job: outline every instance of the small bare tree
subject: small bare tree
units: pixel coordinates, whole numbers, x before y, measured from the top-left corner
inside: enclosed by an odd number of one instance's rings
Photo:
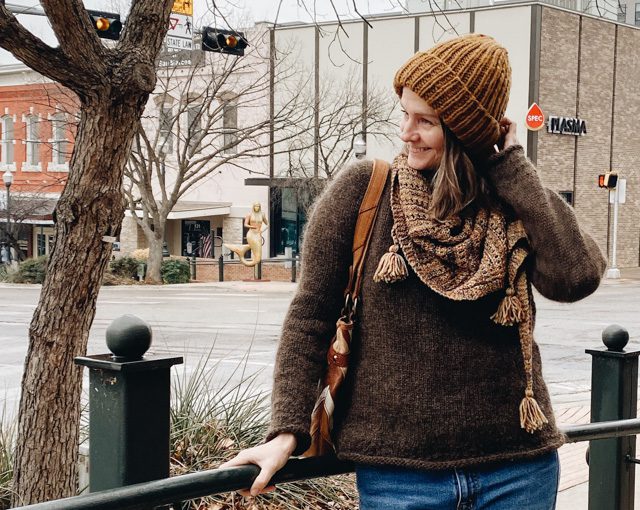
[[[301,134],[290,126],[301,126],[309,130],[313,112],[299,92],[308,78],[300,79],[286,58],[280,58],[274,65],[271,76],[268,56],[260,53],[269,46],[256,43],[244,57],[239,57],[214,53],[205,54],[201,62],[186,68],[174,68],[161,71],[158,87],[139,125],[126,171],[124,189],[130,211],[145,235],[149,246],[147,281],[156,283],[161,281],[162,248],[168,216],[180,198],[210,177],[233,167],[240,168],[249,174],[256,173],[255,160],[247,167],[247,158],[266,158],[272,145],[284,144]],[[280,96],[273,117],[269,116],[270,79],[277,83],[286,82],[292,91]],[[269,131],[273,128],[276,137],[272,140]],[[254,41],[261,35],[251,37]]]

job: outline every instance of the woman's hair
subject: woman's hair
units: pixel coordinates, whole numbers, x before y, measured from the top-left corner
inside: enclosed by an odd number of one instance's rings
[[[490,207],[490,190],[485,178],[479,175],[473,163],[456,137],[443,123],[442,125],[444,136],[444,148],[441,161],[432,178],[433,189],[430,208],[430,213],[437,219],[442,221],[450,217],[461,213],[470,206],[474,208],[481,207]]]

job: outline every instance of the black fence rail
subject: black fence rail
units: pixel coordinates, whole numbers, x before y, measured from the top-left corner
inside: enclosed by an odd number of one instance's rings
[[[158,441],[168,446],[168,411],[170,366],[182,362],[182,358],[154,358],[115,360],[109,355],[77,358],[76,362],[91,369],[90,382],[90,494],[22,507],[31,510],[113,510],[146,509],[171,506],[178,509],[183,501],[250,487],[259,472],[259,467],[253,466],[209,470],[168,478],[169,458],[167,450],[158,455]],[[562,427],[567,442],[591,441],[586,460],[589,464],[589,510],[634,510],[635,465],[640,462],[635,456],[635,435],[640,433],[640,419],[636,419],[639,351],[624,351],[630,335],[623,328],[613,325],[604,330],[603,339],[606,349],[586,350],[592,357],[591,424]],[[352,472],[353,464],[332,458],[292,459],[272,479],[271,484],[283,483]],[[118,409],[125,409],[124,402],[130,408],[138,406],[145,419],[129,419],[120,427],[113,427],[114,422],[122,424]],[[157,391],[166,395],[149,395]]]

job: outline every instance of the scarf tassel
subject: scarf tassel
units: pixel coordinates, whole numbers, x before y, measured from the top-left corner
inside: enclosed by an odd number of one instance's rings
[[[491,319],[498,324],[506,326],[512,326],[523,321],[525,317],[524,309],[521,302],[515,294],[514,288],[509,287],[506,291],[506,295],[500,304],[495,314],[491,316]]]
[[[521,402],[519,407],[521,428],[525,429],[528,433],[532,433],[538,430],[542,429],[543,425],[547,424],[548,420],[542,411],[539,405],[533,396],[533,392],[527,389],[526,395]]]
[[[405,260],[398,252],[399,250],[398,246],[394,244],[390,247],[388,252],[383,255],[380,260],[373,278],[376,283],[382,282],[389,283],[397,282],[403,280],[408,276],[408,272]]]

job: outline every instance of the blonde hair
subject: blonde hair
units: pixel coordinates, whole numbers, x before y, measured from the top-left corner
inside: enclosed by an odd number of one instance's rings
[[[489,207],[491,203],[489,186],[484,177],[479,175],[474,164],[465,151],[462,145],[451,131],[442,123],[444,138],[444,149],[440,163],[432,178],[432,185],[433,189],[431,203],[429,212],[437,219],[443,221],[452,216],[460,214],[468,207]]]

